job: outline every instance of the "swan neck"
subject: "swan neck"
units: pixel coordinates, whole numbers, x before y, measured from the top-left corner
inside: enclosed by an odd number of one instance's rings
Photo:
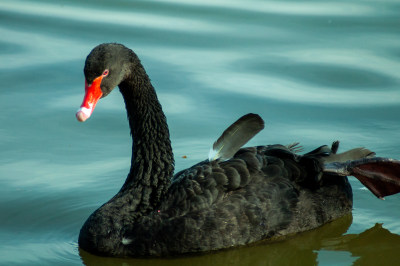
[[[167,192],[174,169],[174,162],[169,133],[165,115],[159,102],[155,91],[147,75],[142,67],[138,71],[119,85],[120,90],[123,96],[125,103],[133,142],[131,166],[130,172],[120,192],[130,192],[135,193],[135,197],[139,197],[138,209],[150,211],[158,206],[162,197]],[[136,64],[135,69],[139,69]]]

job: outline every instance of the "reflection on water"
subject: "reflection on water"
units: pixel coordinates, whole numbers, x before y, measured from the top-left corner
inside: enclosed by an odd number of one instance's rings
[[[400,195],[389,197],[384,201],[378,200],[357,181],[350,177],[354,193],[353,223],[349,217],[315,230],[285,240],[200,256],[166,260],[116,260],[95,257],[78,251],[77,240],[80,227],[90,214],[119,190],[129,169],[131,141],[122,98],[116,91],[101,101],[91,119],[84,124],[77,124],[74,114],[82,100],[84,85],[82,70],[85,58],[94,45],[104,42],[120,42],[134,49],[141,59],[157,91],[169,122],[177,171],[205,159],[212,144],[224,128],[244,114],[251,112],[259,113],[266,122],[266,127],[249,145],[301,142],[306,151],[339,139],[343,150],[365,145],[380,156],[399,158],[400,70],[400,6],[397,0],[367,1],[342,1],[196,0],[81,1],[77,0],[0,0],[0,107],[0,265],[55,265],[88,264],[221,264],[338,264],[391,262],[399,257],[396,253],[400,231]]]
[[[375,226],[359,234],[352,234],[346,235],[336,238],[328,239],[324,240],[322,245],[323,249],[337,251],[346,251],[351,253],[353,257],[358,257],[353,263],[353,265],[394,265],[398,263],[400,259],[400,235],[391,233],[390,231],[382,227],[382,224],[375,224]]]

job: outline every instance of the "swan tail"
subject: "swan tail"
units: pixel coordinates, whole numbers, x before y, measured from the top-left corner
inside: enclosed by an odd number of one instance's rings
[[[375,153],[365,148],[361,147],[362,148],[358,148],[352,149],[342,153],[336,153],[332,147],[332,152],[327,156],[322,158],[322,159],[324,163],[343,162],[351,161],[360,159],[365,158],[370,158],[375,156]],[[339,142],[333,142],[335,143],[333,144],[337,143]]]
[[[260,131],[264,128],[264,122],[260,116],[256,114],[249,113],[249,114],[243,116],[226,129],[223,133],[213,145],[209,153],[209,161],[218,160],[227,160],[233,157],[234,154],[244,145]]]

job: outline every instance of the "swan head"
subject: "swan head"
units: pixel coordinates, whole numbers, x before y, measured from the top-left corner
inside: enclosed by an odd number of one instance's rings
[[[86,58],[84,70],[85,80],[85,95],[82,104],[76,114],[78,121],[83,122],[90,117],[99,99],[106,96],[116,87],[128,77],[130,73],[130,66],[132,57],[136,55],[131,50],[120,44],[112,43],[107,43],[105,44],[101,44],[95,47]]]

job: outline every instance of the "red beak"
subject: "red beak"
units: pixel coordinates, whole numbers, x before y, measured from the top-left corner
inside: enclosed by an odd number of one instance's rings
[[[104,76],[102,75],[93,80],[92,84],[88,85],[86,79],[85,82],[85,95],[81,106],[77,112],[76,115],[78,121],[83,122],[88,119],[91,115],[98,101],[101,97],[103,94],[100,87],[101,82]]]

